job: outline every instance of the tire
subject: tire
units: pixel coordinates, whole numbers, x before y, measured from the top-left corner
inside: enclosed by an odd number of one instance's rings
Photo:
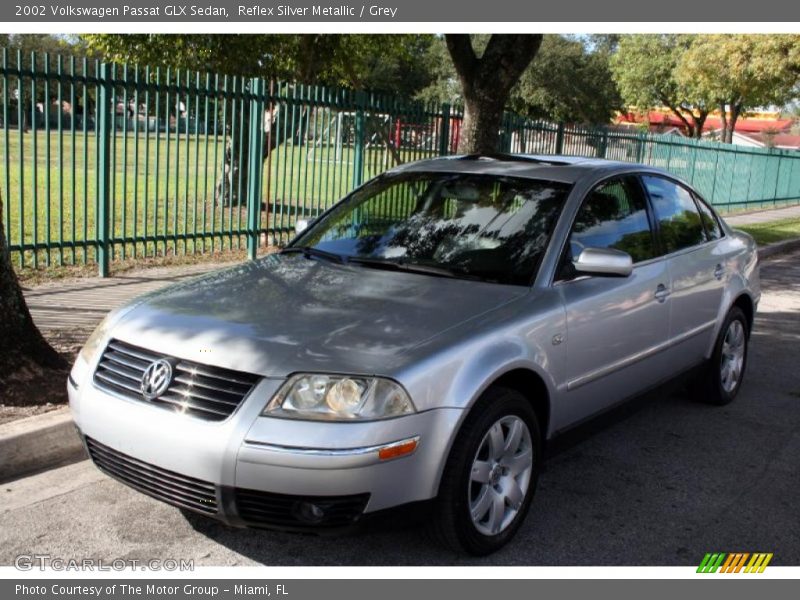
[[[430,525],[431,532],[436,540],[451,549],[479,556],[487,555],[499,549],[512,539],[523,522],[531,504],[541,463],[542,449],[540,429],[536,415],[527,399],[517,391],[500,387],[493,387],[486,391],[471,411],[458,434],[451,450],[442,478]],[[472,508],[478,516],[473,519]]]
[[[720,406],[729,404],[737,396],[743,381],[747,364],[749,337],[748,321],[743,311],[735,305],[728,313],[718,335],[712,356],[705,366],[690,390],[695,399],[706,403]]]

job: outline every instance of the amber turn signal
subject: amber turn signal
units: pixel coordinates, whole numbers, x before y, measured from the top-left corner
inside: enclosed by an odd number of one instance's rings
[[[379,449],[378,454],[380,460],[389,460],[408,455],[414,452],[418,446],[419,438],[416,437],[411,439],[401,441],[383,447]]]

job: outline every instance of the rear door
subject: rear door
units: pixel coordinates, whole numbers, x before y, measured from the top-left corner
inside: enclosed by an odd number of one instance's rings
[[[583,201],[574,221],[554,284],[561,293],[567,316],[566,379],[559,384],[567,399],[559,411],[558,428],[565,427],[649,386],[663,377],[662,349],[668,337],[669,309],[668,291],[669,275],[665,262],[659,258],[644,190],[635,174],[609,179],[595,187]],[[635,266],[629,277],[589,276],[575,272],[571,262],[585,247],[621,249],[631,255]]]
[[[707,208],[701,212],[691,191],[679,183],[665,177],[644,175],[642,179],[654,211],[662,251],[666,258],[671,280],[669,350],[670,364],[676,370],[682,370],[702,361],[709,346],[721,305],[728,269],[727,260],[718,241],[723,234],[715,217]]]

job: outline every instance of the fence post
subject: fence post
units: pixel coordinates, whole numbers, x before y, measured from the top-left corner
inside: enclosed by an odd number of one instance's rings
[[[693,145],[692,148],[691,167],[690,165],[689,184],[695,185],[694,181],[696,169],[697,156],[698,152],[698,140],[694,139],[696,140],[692,140]]]
[[[636,162],[641,164],[644,156],[644,150],[646,141],[646,137],[644,133],[640,132],[637,136],[637,155]]]
[[[563,154],[564,143],[565,131],[565,124],[559,121],[556,134],[556,143],[555,154],[559,155]]]
[[[778,158],[778,162],[775,179],[775,184],[773,192],[773,207],[777,207],[778,191],[780,179],[780,173],[781,163],[783,159],[784,152],[780,150],[780,154]]]
[[[114,117],[114,108],[110,103],[110,89],[109,64],[101,63],[98,81],[97,126],[99,135],[97,148],[99,168],[98,173],[98,187],[97,191],[99,212],[96,226],[99,273],[100,278],[109,276],[110,244],[109,228],[110,185],[111,172],[110,155],[110,146],[112,142],[110,138],[111,121]]]
[[[500,151],[504,153],[510,153],[511,149],[511,141],[512,119],[511,115],[508,113],[504,113],[501,123],[501,136],[499,142]]]
[[[363,183],[364,173],[364,154],[366,121],[364,108],[366,103],[365,92],[360,91],[356,93],[355,137],[354,144],[354,162],[353,187],[358,187]]]
[[[447,156],[449,153],[450,110],[451,108],[449,104],[445,103],[441,105],[441,121],[439,131],[439,156]]]
[[[608,139],[608,130],[604,128],[602,134],[600,146],[598,149],[598,158],[605,158],[607,153]]]
[[[265,110],[264,89],[264,81],[260,78],[251,79],[250,125],[248,158],[249,156],[247,191],[247,251],[248,259],[255,260],[259,243],[261,202],[261,191],[263,160],[264,110]]]

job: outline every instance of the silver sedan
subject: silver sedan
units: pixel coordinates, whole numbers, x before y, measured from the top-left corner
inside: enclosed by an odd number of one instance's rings
[[[727,404],[737,395],[745,374],[748,340],[760,294],[756,248],[750,236],[730,229],[694,189],[663,171],[639,165],[578,158],[498,155],[457,157],[424,161],[395,168],[360,187],[311,223],[297,222],[298,236],[280,253],[207,275],[140,298],[109,315],[89,339],[71,373],[68,385],[72,410],[90,456],[101,470],[147,495],[231,525],[296,530],[339,530],[401,505],[423,503],[431,509],[431,528],[447,545],[479,556],[496,550],[512,538],[528,513],[547,441],[584,420],[687,371],[696,397],[714,404]]]

